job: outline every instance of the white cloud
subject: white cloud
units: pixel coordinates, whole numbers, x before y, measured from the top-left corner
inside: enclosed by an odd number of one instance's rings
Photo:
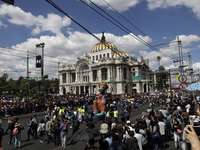
[[[130,8],[138,4],[141,0],[101,0],[101,1],[97,0],[93,0],[91,1],[100,6],[106,7],[108,9],[113,9],[111,8],[105,3],[103,1],[106,1],[108,3],[118,11],[121,12],[129,10]],[[89,3],[90,3],[89,0],[84,0],[87,1]]]
[[[163,37],[163,39],[167,39],[167,37]]]
[[[94,45],[100,42],[95,39],[95,38],[88,34],[76,31],[68,31],[68,37],[62,36],[64,35],[48,36],[49,35],[40,36],[40,38],[30,38],[23,42],[12,47],[13,49],[22,50],[29,50],[30,54],[30,61],[29,66],[32,76],[36,75],[35,74],[35,57],[33,57],[36,50],[41,52],[41,49],[35,47],[36,44],[43,42],[45,43],[44,51],[45,57],[45,74],[56,74],[52,77],[57,78],[57,74],[58,62],[62,64],[75,64],[78,56],[83,56],[84,53],[89,53]],[[129,35],[120,36],[116,36],[110,33],[105,33],[106,41],[115,44],[117,48],[121,51],[125,51],[135,57],[135,52],[142,49],[147,49],[144,45],[133,38]],[[3,56],[3,54],[0,58],[6,65],[2,65],[7,69],[12,68],[12,70],[20,70],[25,71],[22,75],[26,76],[26,58],[22,58],[10,56]],[[7,53],[11,53],[14,55],[25,57],[28,56],[26,52],[15,51],[7,49],[6,50]],[[102,33],[98,33],[100,34],[94,34],[101,39]],[[149,37],[144,37],[140,36],[141,39],[149,40]],[[52,56],[56,58],[48,57],[46,56]]]
[[[199,68],[200,70],[200,62],[197,62],[193,64],[193,67],[194,71],[198,71]]]
[[[199,0],[147,0],[148,4],[148,8],[151,10],[153,10],[157,8],[164,8],[171,7],[182,6],[182,5],[187,7],[190,8],[191,8],[191,10],[195,13],[197,18],[200,19],[200,4]]]
[[[7,25],[3,24],[1,20],[0,23],[0,28],[3,27],[7,27]]]
[[[167,58],[171,56],[176,57],[178,57],[179,54],[178,49],[177,43],[170,43],[168,47],[164,47],[159,49],[160,53],[161,52],[168,56],[167,57],[155,51],[147,52],[149,51],[144,50],[140,50],[139,52],[144,58],[148,58],[150,61],[150,67],[154,67],[156,65],[158,67],[157,55],[161,57],[160,64],[164,66],[171,66],[173,59],[171,59]],[[196,35],[187,35],[189,36],[184,35],[180,35],[179,38],[180,41],[181,39],[183,55],[189,52],[194,49],[194,48],[189,47],[195,42],[200,42],[200,37],[199,37]],[[156,59],[157,65],[155,62]],[[178,40],[173,40],[176,41]]]
[[[13,24],[26,26],[28,28],[35,28],[32,30],[32,34],[38,34],[44,31],[50,31],[55,34],[62,34],[60,30],[63,27],[69,26],[71,24],[71,20],[69,18],[65,17],[63,17],[63,18],[58,15],[51,13],[49,15],[48,13],[46,19],[44,16],[38,15],[40,16],[35,16],[33,15],[29,12],[24,12],[21,8],[9,5],[3,4],[4,5],[0,5],[0,16],[9,16],[7,20],[11,23]]]

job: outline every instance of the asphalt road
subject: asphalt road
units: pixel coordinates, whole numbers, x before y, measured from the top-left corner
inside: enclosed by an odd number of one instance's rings
[[[60,147],[62,146],[55,146],[53,142],[46,144],[46,142],[45,142],[41,144],[39,141],[39,138],[38,140],[30,138],[32,139],[30,141],[26,141],[27,137],[27,127],[26,125],[23,131],[22,129],[21,136],[21,144],[22,148],[19,149],[28,150],[41,150],[45,149],[52,150],[65,150],[63,149],[72,150],[83,150],[86,144],[86,141],[80,141],[74,144],[67,144],[69,145],[65,148]],[[138,111],[132,111],[131,114],[130,120],[131,122],[135,122],[135,119],[140,118],[143,111],[144,112],[148,108],[148,104],[144,104],[146,105],[140,106]],[[14,145],[15,144],[8,145],[9,135],[9,134],[5,135],[3,137],[2,143],[4,150],[14,150],[16,149]],[[19,121],[21,124],[25,124],[29,123],[29,117],[33,117],[35,113],[30,114],[17,116],[19,117]],[[173,141],[169,141],[171,142],[167,143],[168,147],[170,147],[166,149],[173,150],[174,150],[174,148]],[[103,121],[94,121],[95,123],[95,129],[99,129],[102,122]],[[36,113],[38,116],[39,122],[46,114],[44,113]],[[7,119],[5,118],[1,121],[3,121],[3,127],[5,131],[7,127]],[[82,123],[79,130],[85,129],[86,127],[86,123]],[[68,140],[70,138],[72,133],[72,129],[69,128],[68,136]],[[98,143],[98,141],[100,138],[100,136],[95,138],[96,143],[95,144],[96,146],[100,145]],[[44,141],[47,140],[47,136],[44,136]],[[156,106],[155,109],[157,109],[160,107]],[[111,120],[114,121],[114,119]]]

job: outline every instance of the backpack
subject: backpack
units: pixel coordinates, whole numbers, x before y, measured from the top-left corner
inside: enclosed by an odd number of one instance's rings
[[[41,126],[40,123],[37,129],[37,132],[40,132],[41,130]]]
[[[13,135],[17,135],[18,133],[18,128],[16,128],[18,127],[14,128],[13,133]]]
[[[128,137],[127,142],[125,146],[125,149],[127,149],[131,148],[133,150],[140,150],[138,143],[138,140],[134,137],[130,138],[129,139]]]
[[[63,131],[66,131],[67,129],[67,123],[65,121],[63,124]]]

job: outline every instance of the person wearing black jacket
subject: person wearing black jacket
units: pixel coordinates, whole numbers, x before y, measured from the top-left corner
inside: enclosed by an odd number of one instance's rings
[[[16,117],[10,125],[9,129],[10,127],[10,134],[8,144],[10,145],[12,140],[14,127],[15,123],[18,121],[18,117]]]
[[[54,138],[54,143],[55,145],[59,146],[60,140],[60,131],[59,126],[60,128],[60,122],[59,121],[61,120],[57,119],[56,118],[56,122],[54,122],[52,129],[53,135],[54,133],[54,137],[53,140]]]

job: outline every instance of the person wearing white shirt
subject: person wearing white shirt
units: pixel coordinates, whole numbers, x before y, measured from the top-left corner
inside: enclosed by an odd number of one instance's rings
[[[142,150],[142,134],[139,134],[139,128],[135,128],[135,133],[134,137],[137,138],[138,142],[138,143],[140,150]]]
[[[163,121],[161,116],[158,117],[159,123],[158,121],[160,136],[161,134],[162,148],[163,149],[165,149],[165,127],[166,129],[165,124]]]
[[[191,107],[189,103],[187,103],[186,107],[185,105],[186,111],[189,115],[190,106]]]

